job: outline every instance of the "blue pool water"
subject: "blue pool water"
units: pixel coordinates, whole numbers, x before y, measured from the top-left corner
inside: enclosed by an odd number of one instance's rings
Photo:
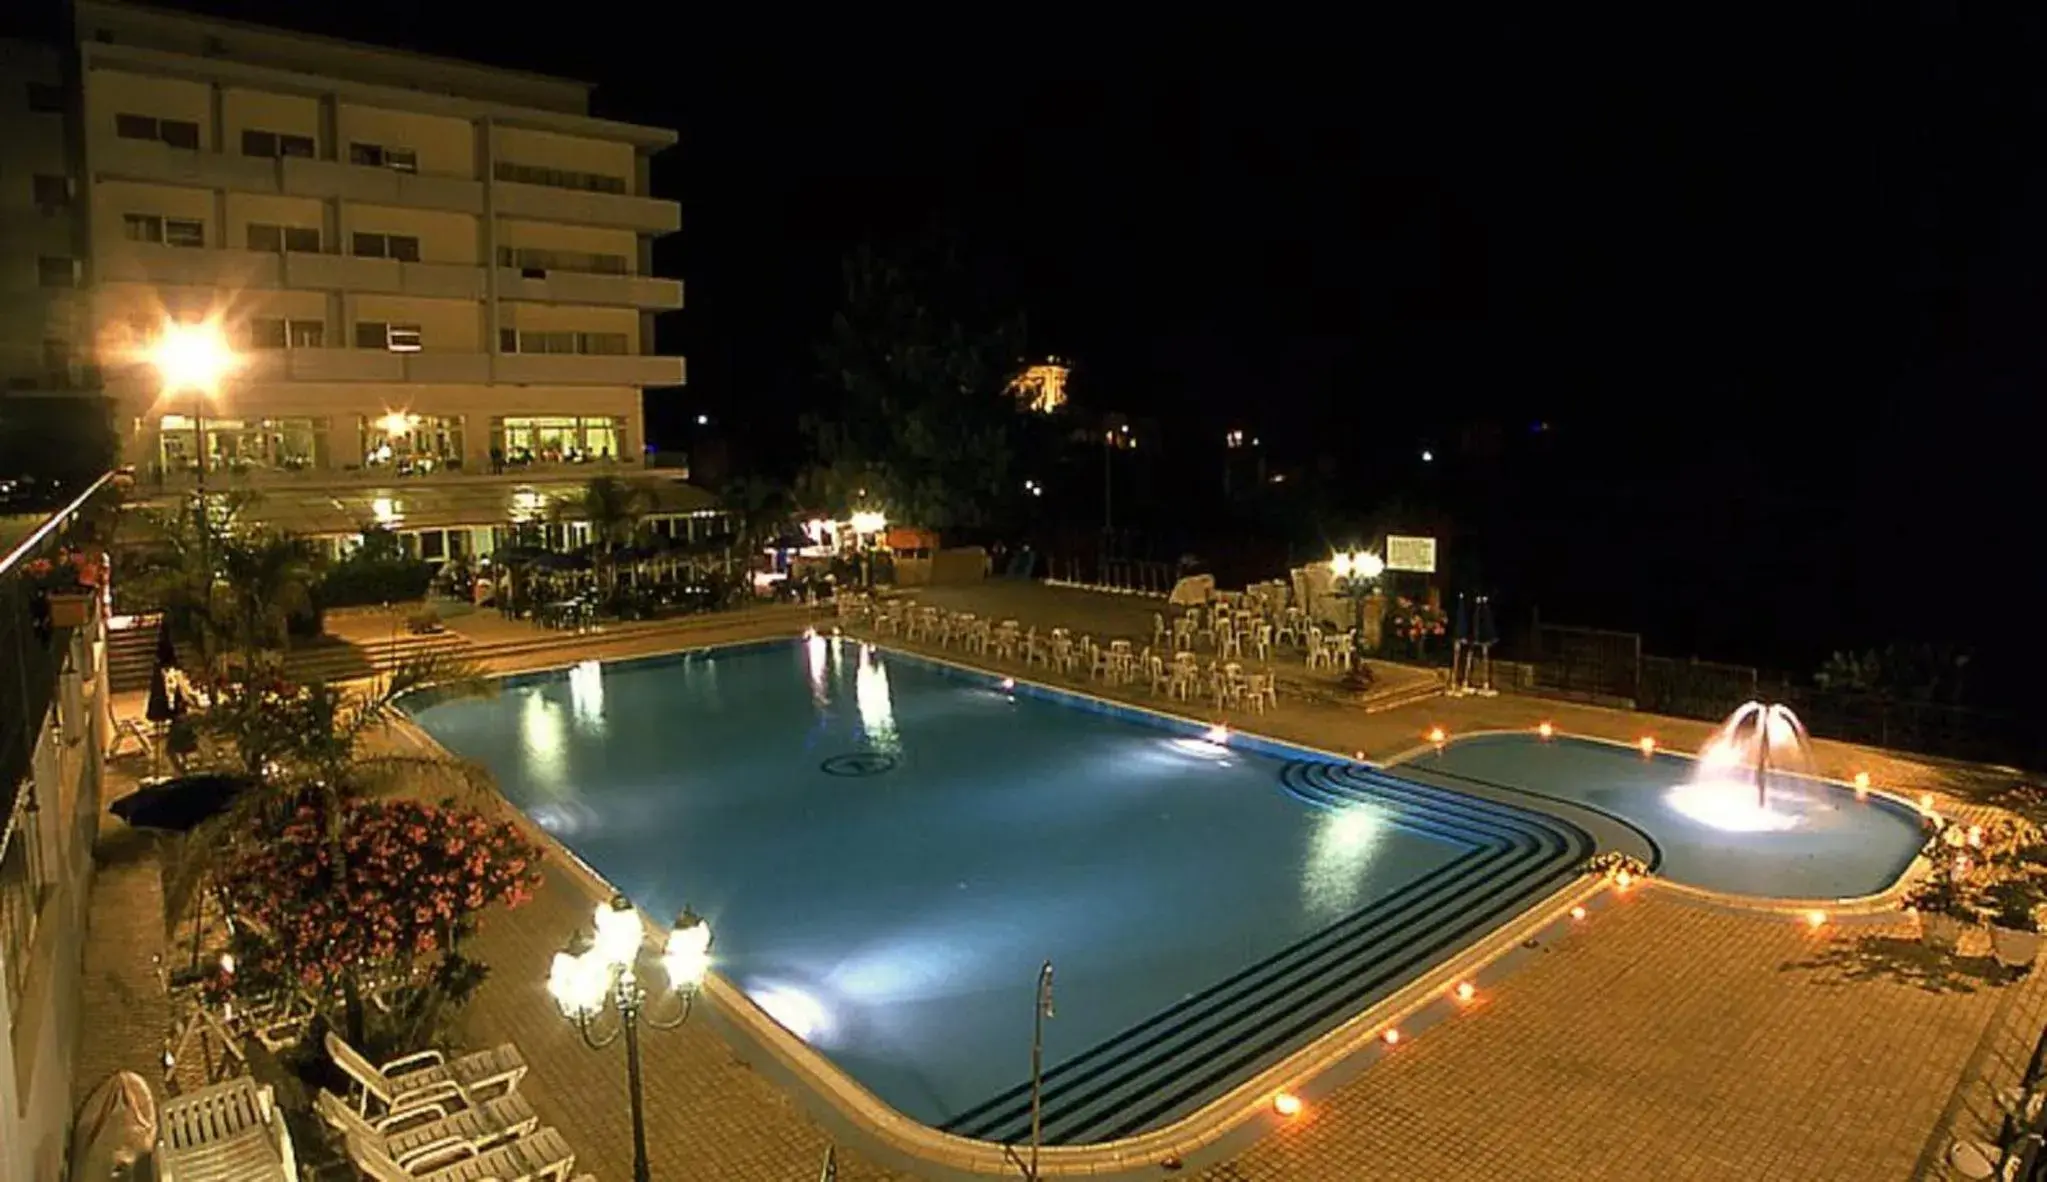
[[[499,697],[421,705],[416,720],[449,749],[488,765],[510,799],[650,912],[666,915],[689,903],[714,923],[718,969],[766,1011],[882,1099],[912,1117],[971,1136],[1013,1141],[1024,1134],[1035,977],[1043,959],[1056,964],[1056,1016],[1046,1024],[1046,1141],[1095,1142],[1171,1122],[1380,999],[1570,877],[1592,846],[1578,829],[1542,815],[1280,748],[1226,749],[1127,713],[1003,690],[995,680],[823,638],[515,679]]]
[[[1634,825],[1660,847],[1658,874],[1676,882],[1731,894],[1806,899],[1852,898],[1879,893],[1894,884],[1921,848],[1927,835],[1915,810],[1876,794],[1861,800],[1846,786],[1795,775],[1770,775],[1764,825],[1746,808],[1716,810],[1712,797],[1682,791],[1697,767],[1693,758],[1663,753],[1648,758],[1633,748],[1581,739],[1544,740],[1532,734],[1483,734],[1455,740],[1438,753],[1424,754],[1401,766],[1462,781],[1496,785],[1587,805]],[[1747,787],[1733,787],[1744,807],[1750,798]]]

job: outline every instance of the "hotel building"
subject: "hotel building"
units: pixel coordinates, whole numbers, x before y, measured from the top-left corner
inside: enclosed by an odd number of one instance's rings
[[[264,515],[317,534],[360,518],[397,527],[464,525],[464,536],[429,540],[432,552],[488,548],[487,528],[570,492],[595,473],[643,468],[642,391],[683,385],[684,358],[655,352],[654,316],[682,307],[682,283],[652,274],[652,241],[679,228],[679,206],[649,192],[650,157],[675,143],[676,132],[591,117],[586,84],[120,4],[78,0],[70,63],[8,102],[49,123],[35,150],[71,166],[21,181],[47,210],[33,246],[42,333],[30,349],[29,301],[8,291],[9,359],[49,371],[60,358],[97,374],[142,487],[185,488],[205,463],[208,486],[265,489]],[[166,321],[217,321],[241,359],[215,396],[164,392],[141,354]],[[28,249],[9,243],[11,270],[27,276]],[[321,513],[317,529],[287,512],[294,503]],[[701,509],[701,494],[662,509]]]

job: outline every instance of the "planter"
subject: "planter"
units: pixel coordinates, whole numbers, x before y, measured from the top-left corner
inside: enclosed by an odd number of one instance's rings
[[[1957,948],[1966,925],[1959,917],[1948,914],[1922,911],[1918,913],[1922,940],[1926,945],[1939,951],[1951,953]]]
[[[2042,933],[1993,925],[1991,929],[1991,939],[1993,954],[1999,963],[2008,967],[2023,968],[2032,966],[2040,954],[2042,943]]]
[[[86,590],[53,592],[49,593],[50,620],[53,627],[76,628],[84,626],[89,617],[92,593]]]

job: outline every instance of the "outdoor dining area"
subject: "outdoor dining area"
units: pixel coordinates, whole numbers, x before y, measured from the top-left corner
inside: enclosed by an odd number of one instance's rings
[[[866,627],[877,636],[891,636],[1108,687],[1138,688],[1174,701],[1262,713],[1279,705],[1279,666],[1297,661],[1304,670],[1343,674],[1359,667],[1362,657],[1356,632],[1319,623],[1293,602],[1288,584],[1277,580],[1234,591],[1211,591],[1204,601],[1154,611],[1150,636],[1100,638],[1065,627],[1041,627],[1016,619],[994,619],[926,604],[911,596],[882,596],[842,589],[835,604],[842,625]]]

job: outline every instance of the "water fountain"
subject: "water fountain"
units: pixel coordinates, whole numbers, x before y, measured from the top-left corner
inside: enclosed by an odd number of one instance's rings
[[[1809,763],[1807,732],[1798,718],[1787,706],[1750,701],[1735,710],[1702,748],[1691,780],[1671,790],[1671,806],[1699,821],[1729,831],[1785,830],[1799,823],[1799,815],[1771,809],[1769,777],[1773,771],[1801,773]]]

